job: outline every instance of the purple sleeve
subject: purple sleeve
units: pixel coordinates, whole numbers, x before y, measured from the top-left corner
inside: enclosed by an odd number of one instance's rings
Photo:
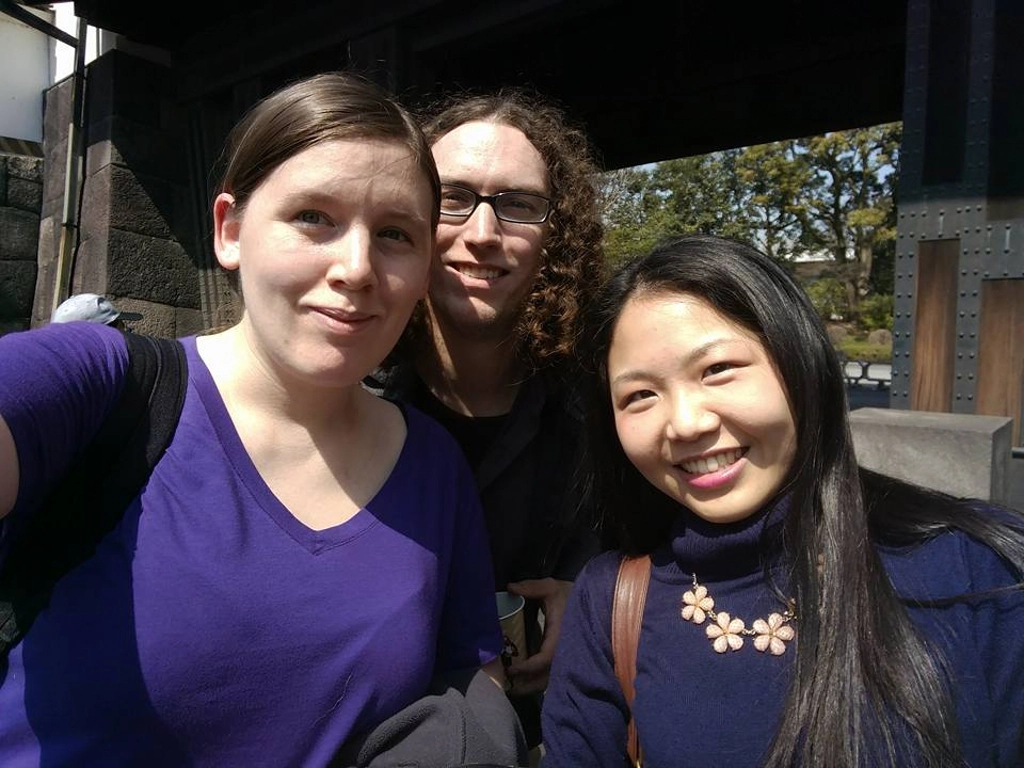
[[[545,768],[576,768],[581,765],[596,768],[622,768],[629,763],[625,749],[628,712],[623,693],[614,672],[610,638],[610,615],[613,584],[617,573],[619,554],[612,552],[599,555],[584,568],[575,582],[568,603],[543,705],[542,726],[546,753],[543,764]]]
[[[19,490],[13,511],[4,521],[5,527],[39,502],[92,437],[120,395],[127,363],[127,347],[120,332],[110,327],[93,323],[68,323],[0,336],[0,413],[10,429],[17,450],[19,469]]]
[[[455,456],[461,467],[459,474],[460,491],[450,551],[451,560],[442,614],[436,669],[442,671],[484,665],[498,656],[501,650],[501,635],[494,594],[493,572],[478,493],[468,467],[460,453]]]

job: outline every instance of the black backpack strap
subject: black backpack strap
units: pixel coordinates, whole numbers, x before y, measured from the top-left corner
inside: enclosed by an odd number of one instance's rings
[[[114,529],[129,504],[139,494],[171,439],[179,419],[187,385],[187,363],[180,342],[124,332],[130,357],[122,395],[87,447],[18,534],[0,571],[0,660],[26,634],[36,616],[47,605],[53,587],[62,576],[91,556],[102,538]]]

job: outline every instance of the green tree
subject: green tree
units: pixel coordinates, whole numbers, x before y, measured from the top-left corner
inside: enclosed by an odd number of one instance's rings
[[[605,244],[611,260],[616,261],[625,253],[642,251],[665,236],[694,232],[715,234],[748,242],[782,262],[790,258],[800,246],[801,226],[805,209],[799,193],[810,183],[810,172],[792,140],[665,161],[649,169],[624,169],[605,174],[603,184],[607,233]]]
[[[895,237],[896,226],[894,190],[897,156],[901,133],[901,124],[894,123],[860,129],[834,132],[800,140],[798,150],[808,165],[812,180],[804,194],[805,215],[801,233],[804,246],[811,251],[828,251],[836,263],[836,272],[844,282],[850,307],[856,309],[861,298],[869,294],[873,260]]]
[[[677,227],[660,191],[656,189],[651,178],[651,171],[643,168],[624,168],[602,174],[599,184],[599,197],[605,228],[604,244],[606,257],[611,264],[616,264],[631,257],[648,251],[663,237],[678,233]]]
[[[703,155],[676,159],[658,163],[652,174],[652,183],[672,216],[674,233],[686,233],[697,232],[742,238],[748,233],[742,200],[744,192],[736,174],[736,162],[742,150],[735,149]]]
[[[860,304],[858,318],[858,322],[863,331],[871,331],[877,329],[883,329],[892,330],[893,324],[894,299],[892,294],[874,294],[863,299]]]
[[[783,262],[793,257],[800,250],[801,234],[807,211],[804,194],[812,179],[810,170],[794,140],[752,146],[743,149],[737,157],[735,172],[740,185],[740,198],[743,210],[739,218],[745,225],[744,239],[759,248],[774,259]]]
[[[849,309],[845,290],[841,281],[830,277],[823,277],[810,282],[806,287],[807,294],[822,320],[826,322],[846,319]]]
[[[800,253],[826,253],[836,262],[830,272],[839,279],[846,293],[844,314],[856,313],[860,300],[871,293],[891,293],[896,223],[895,191],[897,155],[902,127],[895,123],[664,161],[651,167],[624,169],[603,175],[602,187],[606,229],[606,249],[612,262],[647,250],[665,236],[699,231],[734,238],[753,244],[786,266]]]
[[[631,256],[648,251],[657,242],[667,237],[694,232],[717,234],[722,236],[743,238],[747,235],[746,222],[742,215],[742,189],[736,176],[735,162],[741,149],[664,161],[651,168],[627,168],[602,174],[600,195],[606,232],[604,243],[608,260],[613,264]]]

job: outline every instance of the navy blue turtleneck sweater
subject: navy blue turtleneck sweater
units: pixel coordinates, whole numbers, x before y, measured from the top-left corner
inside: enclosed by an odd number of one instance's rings
[[[694,572],[715,601],[714,610],[743,620],[746,626],[786,607],[764,579],[761,553],[765,528],[783,513],[762,513],[735,524],[715,525],[684,512],[674,527],[671,543],[655,552],[638,653],[634,710],[647,768],[719,765],[737,768],[760,766],[775,734],[790,681],[800,621],[793,622],[797,638],[780,657],[755,650],[752,636],[745,638],[741,650],[716,653],[705,629],[710,620],[699,626],[681,619],[682,595],[691,588]],[[939,609],[911,609],[910,616],[921,633],[939,649],[948,663],[964,755],[969,766],[1024,766],[1024,739],[1024,593],[1018,591],[1007,596]],[[611,552],[596,557],[578,577],[568,606],[544,704],[542,725],[546,752],[543,768],[620,768],[628,764],[625,750],[628,710],[613,669],[610,639],[611,602],[620,554]],[[899,595],[923,599],[953,596],[1015,583],[1007,567],[992,551],[963,534],[948,534],[914,549],[879,550],[891,580]]]

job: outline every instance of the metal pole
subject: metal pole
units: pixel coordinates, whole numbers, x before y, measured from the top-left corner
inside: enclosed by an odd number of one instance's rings
[[[84,154],[83,139],[84,118],[85,56],[87,21],[78,17],[75,69],[72,78],[72,106],[68,129],[66,167],[61,232],[56,268],[56,282],[51,310],[55,310],[70,294],[74,250],[78,232],[78,218]]]

